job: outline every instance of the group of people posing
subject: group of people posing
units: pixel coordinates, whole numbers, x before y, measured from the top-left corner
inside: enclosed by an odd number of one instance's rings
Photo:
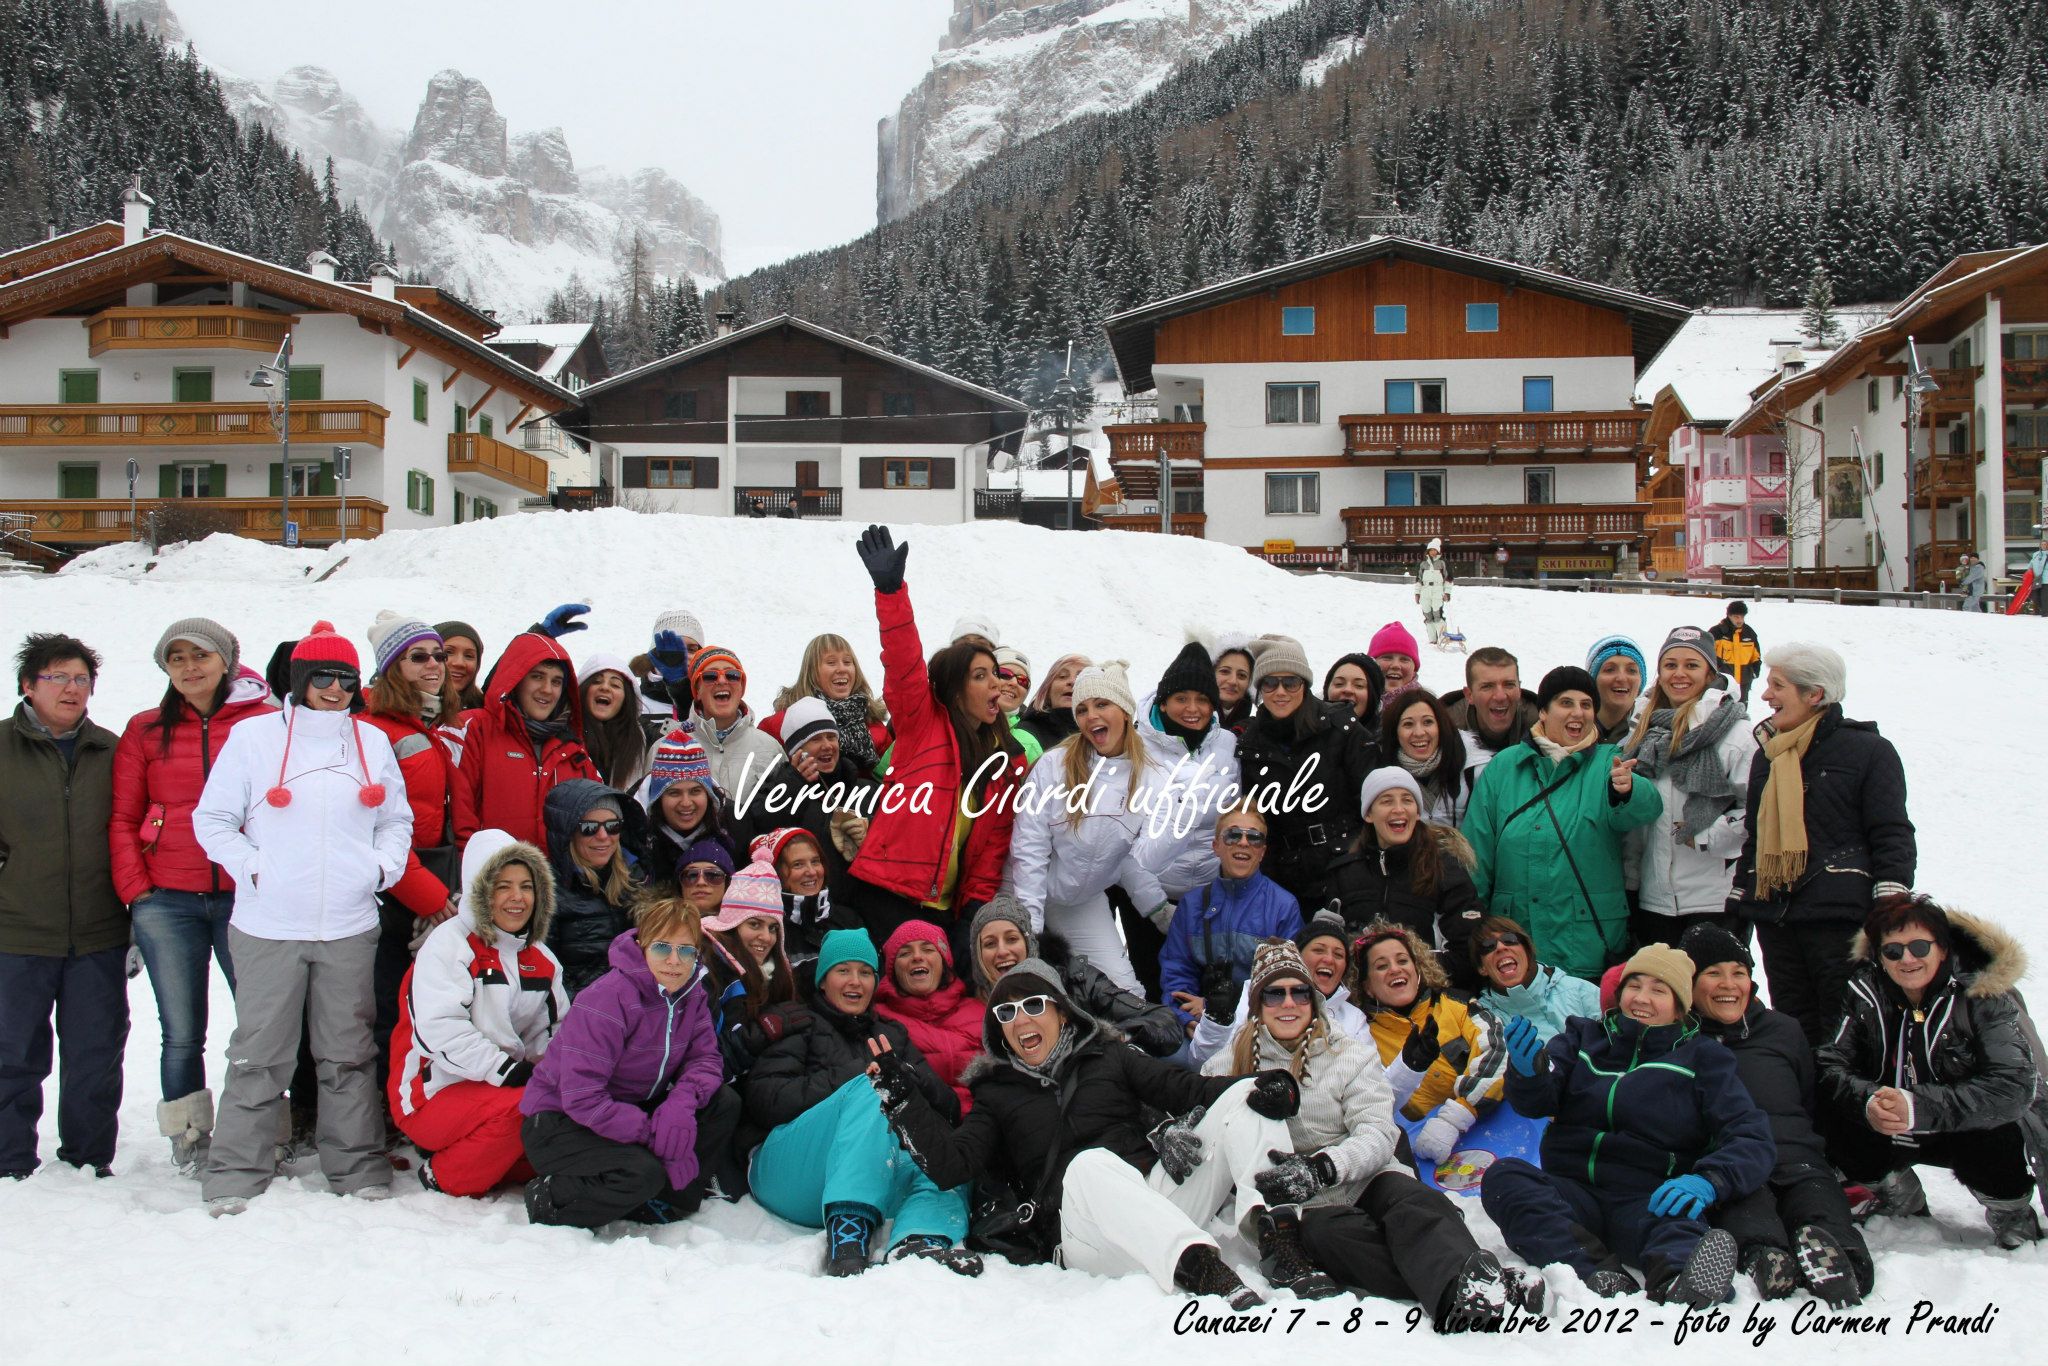
[[[1911,892],[1917,858],[1901,760],[1872,724],[1844,716],[1845,665],[1823,645],[1773,648],[1756,718],[1723,668],[1725,638],[1680,625],[1653,652],[1613,635],[1525,691],[1516,657],[1490,646],[1467,656],[1465,688],[1440,696],[1418,685],[1420,646],[1398,622],[1317,673],[1291,636],[1187,645],[1141,697],[1122,663],[1064,654],[1041,672],[987,620],[964,619],[928,654],[905,581],[908,547],[874,526],[858,539],[881,635],[879,693],[843,635],[816,636],[770,713],[750,707],[748,668],[683,609],[662,614],[638,658],[566,650],[588,607],[557,606],[490,660],[474,627],[381,613],[360,648],[324,621],[253,670],[229,628],[198,616],[168,625],[154,649],[166,692],[117,735],[87,717],[101,659],[69,634],[31,635],[16,658],[21,704],[0,727],[0,1177],[34,1172],[43,1084],[59,1057],[58,1159],[110,1174],[133,970],[146,970],[162,1026],[160,1128],[213,1214],[240,1214],[277,1174],[314,1159],[335,1194],[387,1199],[397,1156],[429,1191],[475,1197],[517,1182],[535,1224],[667,1223],[745,1193],[789,1223],[822,1230],[828,1274],[914,1257],[973,1276],[988,1255],[1154,1279],[1164,1289],[1259,1304],[1210,1229],[1220,1214],[1256,1248],[1265,1281],[1305,1299],[1348,1291],[1415,1301],[1447,1332],[1542,1308],[1543,1278],[1480,1247],[1433,1175],[1498,1111],[1544,1121],[1539,1160],[1493,1161],[1479,1195],[1518,1259],[1571,1267],[1592,1291],[1712,1305],[1745,1273],[1763,1294],[1857,1303],[1874,1278],[1859,1219],[1927,1213],[1915,1167],[1948,1167],[1978,1200],[2001,1247],[2040,1239],[2034,1173],[2048,1154],[2041,1048],[2017,992],[2024,955],[1998,926]],[[209,970],[217,962],[236,1002],[218,1102],[206,1078]]]

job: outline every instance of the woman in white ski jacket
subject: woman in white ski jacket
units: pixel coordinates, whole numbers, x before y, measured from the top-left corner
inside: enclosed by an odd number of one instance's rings
[[[1133,721],[1136,705],[1121,661],[1084,669],[1074,683],[1073,711],[1082,729],[1039,759],[1015,797],[1017,808],[1006,874],[1012,894],[1030,916],[1034,934],[1050,930],[1065,939],[1070,948],[1126,990],[1142,993],[1106,894],[1111,885],[1122,885],[1139,911],[1158,923],[1172,912],[1157,871],[1168,861],[1160,831],[1170,838],[1174,813],[1169,767],[1151,754]]]
[[[1631,914],[1631,933],[1635,944],[1677,944],[1691,918],[1723,915],[1744,838],[1747,785],[1757,744],[1746,710],[1735,693],[1710,686],[1720,672],[1709,633],[1684,625],[1670,632],[1657,656],[1656,682],[1640,702],[1623,755],[1636,761],[1636,777],[1652,780],[1664,805],[1661,817],[1631,833],[1624,852],[1629,882],[1639,887],[1639,910]]]
[[[283,712],[247,719],[231,732],[193,813],[194,832],[209,858],[232,874],[237,888],[228,932],[237,970],[237,1025],[228,1047],[228,1070],[202,1190],[211,1213],[238,1213],[267,1187],[302,1031],[308,1033],[319,1080],[317,1147],[330,1190],[373,1198],[389,1196],[390,1166],[380,1151],[385,1122],[375,1069],[373,964],[379,927],[377,896],[403,876],[411,849],[412,818],[399,765],[386,736],[347,710],[361,680],[357,650],[323,621],[292,651],[290,697]]]

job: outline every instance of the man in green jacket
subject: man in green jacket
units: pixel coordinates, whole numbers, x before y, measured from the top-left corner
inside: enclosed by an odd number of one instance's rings
[[[1584,669],[1565,665],[1546,674],[1537,697],[1539,721],[1526,740],[1497,754],[1479,776],[1461,828],[1478,856],[1473,880],[1492,914],[1510,917],[1529,927],[1540,962],[1596,982],[1605,968],[1625,957],[1628,922],[1622,856],[1625,833],[1655,821],[1663,805],[1654,783],[1633,779],[1634,761],[1621,759],[1617,746],[1599,743],[1595,682]]]
[[[37,1129],[55,1041],[62,1060],[58,1115],[59,1159],[110,1176],[122,1089],[122,1062],[129,1024],[125,967],[130,938],[129,914],[112,885],[109,832],[116,736],[85,715],[101,660],[85,643],[58,633],[29,635],[16,659],[21,704],[0,726],[0,1177],[24,1179],[37,1167]]]

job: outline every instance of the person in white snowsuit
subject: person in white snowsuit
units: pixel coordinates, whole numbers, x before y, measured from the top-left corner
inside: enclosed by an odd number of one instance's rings
[[[1429,641],[1433,645],[1438,644],[1443,636],[1446,610],[1451,594],[1447,568],[1441,552],[1441,539],[1432,539],[1428,544],[1425,556],[1418,568],[1415,600],[1422,608]]]

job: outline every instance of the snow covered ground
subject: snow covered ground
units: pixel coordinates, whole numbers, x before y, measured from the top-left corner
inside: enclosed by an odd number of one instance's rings
[[[822,1242],[749,1204],[715,1209],[677,1228],[590,1234],[528,1227],[516,1195],[470,1202],[427,1194],[402,1173],[397,1200],[377,1206],[329,1199],[317,1176],[279,1182],[240,1219],[208,1220],[194,1183],[175,1177],[154,1122],[158,1039],[153,997],[137,978],[118,1176],[102,1183],[58,1165],[0,1189],[0,1362],[578,1362],[709,1351],[754,1362],[1087,1361],[1342,1359],[1403,1346],[1406,1305],[1364,1301],[1356,1335],[1342,1331],[1355,1299],[1312,1306],[1288,1335],[1292,1301],[1250,1342],[1175,1337],[1181,1303],[1148,1283],[997,1264],[976,1283],[928,1266],[888,1266],[846,1283],[815,1274]],[[9,653],[28,630],[73,630],[107,656],[93,716],[113,729],[162,695],[149,652],[166,622],[196,613],[220,618],[259,668],[274,643],[326,617],[359,642],[380,608],[473,622],[492,651],[558,601],[589,601],[591,629],[566,640],[573,653],[640,651],[658,610],[686,605],[746,663],[757,708],[792,677],[805,639],[826,628],[847,634],[878,675],[876,631],[851,525],[604,513],[519,516],[435,531],[401,532],[332,552],[286,552],[225,536],[166,555],[150,573],[133,547],[102,550],[56,578],[0,579],[0,634]],[[2033,719],[2048,640],[2044,622],[1893,609],[1761,603],[1750,619],[1767,646],[1799,637],[1829,642],[1850,660],[1849,713],[1878,720],[1906,759],[1925,890],[2010,924],[2041,954],[2048,940],[2030,897],[2042,867],[2036,810],[2048,736]],[[1134,682],[1147,688],[1189,634],[1292,632],[1319,669],[1393,617],[1421,627],[1405,589],[1287,574],[1220,545],[1115,532],[1075,537],[1005,523],[909,530],[908,582],[930,647],[964,611],[982,611],[1041,668],[1067,649],[1130,660]],[[1890,1339],[1902,1338],[1917,1300],[1957,1316],[1998,1308],[1989,1333],[1965,1344],[1982,1361],[2018,1361],[2030,1336],[2048,1331],[2048,1251],[1992,1251],[1975,1202],[1946,1176],[1929,1175],[1936,1221],[1872,1225],[1880,1279],[1868,1313],[1891,1315]],[[1611,630],[1630,633],[1652,651],[1671,626],[1719,615],[1701,600],[1476,589],[1455,593],[1452,616],[1472,640],[1516,651],[1528,686]],[[1632,1331],[1590,1347],[1663,1360],[1737,1346],[1756,1299],[1745,1287],[1723,1331],[1673,1347],[1679,1315],[1635,1299]],[[1554,1360],[1570,1309],[1593,1305],[1568,1271],[1552,1270],[1553,1327],[1511,1342],[1464,1340],[1424,1347],[1508,1364]],[[1762,1347],[1775,1360],[1844,1358],[1862,1344],[1834,1336],[1792,1335],[1798,1300],[1763,1307],[1778,1323]],[[216,977],[208,1057],[216,1088],[233,1004]],[[1422,681],[1443,690],[1461,682],[1461,658],[1430,653]],[[1474,1201],[1467,1208],[1483,1242],[1500,1242]],[[43,1153],[54,1152],[54,1085],[44,1119]]]

